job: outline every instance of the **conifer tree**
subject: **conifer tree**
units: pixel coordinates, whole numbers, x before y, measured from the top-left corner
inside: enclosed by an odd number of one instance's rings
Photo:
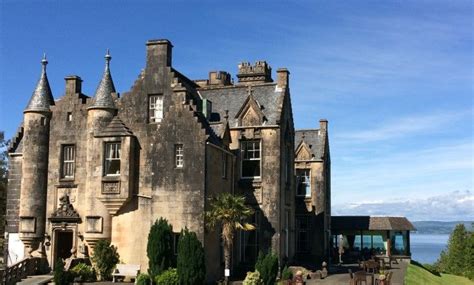
[[[466,229],[464,224],[458,224],[455,228],[451,234],[448,242],[447,249],[442,252],[439,259],[436,263],[436,266],[439,271],[456,275],[463,275],[465,267],[467,263],[468,247],[468,237]]]
[[[181,233],[179,240],[178,247],[177,268],[179,279],[181,285],[197,285],[204,284],[206,274],[205,259],[205,254],[202,246],[195,233],[190,231],[186,228]]]
[[[147,250],[147,254],[149,261],[149,273],[152,278],[154,278],[165,270],[174,265],[173,242],[173,236],[172,227],[166,219],[160,218],[159,221],[155,221],[154,225],[150,229],[148,237]]]

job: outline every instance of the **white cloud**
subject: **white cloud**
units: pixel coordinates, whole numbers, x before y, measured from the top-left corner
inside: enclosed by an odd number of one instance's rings
[[[416,199],[408,199],[408,198],[375,202],[364,202],[334,205],[332,208],[332,215],[367,215],[390,216],[405,216],[412,221],[427,220],[452,221],[474,221],[474,194],[470,191],[454,191],[447,194],[437,195]]]
[[[473,110],[472,109],[465,111],[445,111],[435,114],[411,115],[400,118],[395,121],[386,122],[372,129],[336,134],[334,138],[341,140],[350,140],[351,143],[361,143],[386,140],[389,139],[398,138],[406,136],[434,131],[440,131],[445,126],[453,123],[473,114]]]

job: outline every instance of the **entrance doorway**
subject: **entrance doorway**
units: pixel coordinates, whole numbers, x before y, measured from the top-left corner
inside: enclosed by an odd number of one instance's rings
[[[66,259],[70,257],[71,255],[71,250],[73,246],[73,232],[71,231],[56,231],[55,250],[55,262],[56,262],[61,259]]]

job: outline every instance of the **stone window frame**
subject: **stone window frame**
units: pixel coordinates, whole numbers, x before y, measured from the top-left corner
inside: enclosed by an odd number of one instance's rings
[[[74,144],[63,144],[61,145],[60,168],[60,178],[66,180],[73,180],[75,176],[75,171],[76,153],[77,155],[76,149],[76,145]],[[67,157],[67,156],[71,156],[72,157]],[[73,151],[68,151],[71,150]],[[66,167],[69,166],[71,167]]]
[[[262,175],[262,140],[260,139],[246,139],[240,141],[240,147],[241,159],[240,168],[241,178],[244,179],[261,179]],[[244,176],[244,163],[247,161],[259,161],[258,165],[259,167],[259,175],[257,176]],[[254,142],[258,142],[258,158],[254,157],[250,158],[245,158],[246,154],[247,156],[248,149],[249,148],[245,149],[245,145],[252,143],[256,143]],[[254,148],[250,151],[255,155],[256,149]]]
[[[164,114],[164,101],[163,94],[150,94],[148,97],[148,119],[149,123],[159,123],[162,121]],[[158,104],[156,103],[159,102]]]
[[[312,189],[311,180],[311,169],[309,168],[297,168],[296,170],[295,168],[296,176],[296,196],[301,197],[310,198],[311,196]],[[304,184],[307,185],[305,189],[307,190],[303,193],[300,192],[300,184]],[[298,172],[303,172],[308,172],[306,176],[305,173],[302,174],[304,175],[298,175]]]
[[[181,143],[177,143],[179,144],[175,144],[174,151],[175,149],[175,168],[183,168],[184,166],[184,145]]]
[[[121,175],[121,160],[122,156],[121,141],[106,141],[108,142],[104,142],[103,163],[103,176],[108,177],[116,177]],[[118,173],[109,173],[108,174],[110,166],[115,162],[116,164],[118,160]],[[117,157],[108,157],[110,153],[108,147],[114,145],[118,145],[118,149],[112,150],[112,152],[116,152],[119,154],[112,154],[112,156],[119,156]]]

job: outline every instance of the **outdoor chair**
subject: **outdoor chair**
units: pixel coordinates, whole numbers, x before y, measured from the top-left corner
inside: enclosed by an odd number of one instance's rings
[[[353,281],[352,285],[363,285],[361,284],[367,285],[367,273],[364,271],[358,271],[353,274],[354,278],[351,280]]]

